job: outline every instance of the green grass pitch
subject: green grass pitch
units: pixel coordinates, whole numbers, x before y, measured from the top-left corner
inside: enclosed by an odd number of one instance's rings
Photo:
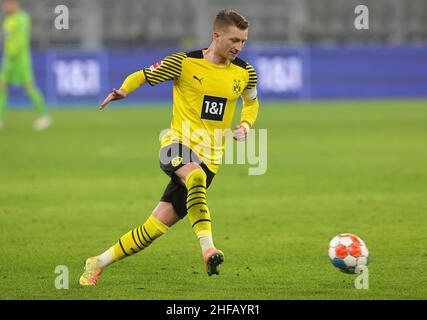
[[[36,133],[30,128],[35,115],[32,110],[8,111],[6,126],[0,133],[0,299],[355,299],[427,299],[427,101],[358,101],[354,102],[280,103],[262,103],[257,128],[268,128],[268,172],[263,176],[248,176],[248,165],[223,165],[210,188],[208,199],[212,214],[215,244],[226,253],[220,276],[208,277],[204,271],[199,246],[187,220],[183,220],[145,251],[112,266],[106,270],[96,287],[82,288],[78,283],[85,258],[100,253],[114,243],[123,233],[144,222],[159,199],[168,181],[158,164],[159,132],[170,124],[171,108],[155,106],[132,108],[116,104],[101,112],[95,108],[53,108],[54,126],[46,132]],[[344,232],[355,233],[365,240],[371,252],[368,290],[355,290],[353,276],[341,273],[332,266],[327,255],[328,242],[334,235]],[[59,264],[69,268],[69,290],[57,290],[54,285],[57,275],[54,271]]]

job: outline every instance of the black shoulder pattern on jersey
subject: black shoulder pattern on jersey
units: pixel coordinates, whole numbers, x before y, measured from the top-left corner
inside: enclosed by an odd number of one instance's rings
[[[186,53],[180,52],[164,58],[164,59],[152,66],[143,69],[146,78],[148,83],[153,86],[159,83],[164,82],[170,80],[175,80],[179,78],[181,74],[182,68],[182,61],[187,57]]]
[[[257,82],[257,75],[255,69],[250,64],[246,63],[245,69],[246,69],[249,75],[249,79],[248,84],[246,88],[247,89],[251,89],[256,86]]]
[[[236,57],[235,59],[231,61],[234,64],[244,69],[246,69],[247,62],[241,59]]]
[[[195,50],[197,51],[192,51],[187,53],[187,57],[191,58],[202,59],[204,58],[202,50]]]

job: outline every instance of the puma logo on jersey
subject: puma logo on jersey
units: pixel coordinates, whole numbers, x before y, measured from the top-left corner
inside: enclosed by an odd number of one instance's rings
[[[200,79],[195,75],[193,75],[193,78],[197,80],[197,82],[198,80],[201,86],[202,84],[202,80],[205,78],[200,78]]]

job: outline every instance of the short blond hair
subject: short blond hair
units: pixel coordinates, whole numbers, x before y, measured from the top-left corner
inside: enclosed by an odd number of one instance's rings
[[[246,30],[249,26],[249,22],[246,20],[247,19],[235,11],[234,10],[224,9],[219,12],[216,16],[213,26],[214,31],[221,29],[224,29],[230,26],[234,26],[241,30]]]

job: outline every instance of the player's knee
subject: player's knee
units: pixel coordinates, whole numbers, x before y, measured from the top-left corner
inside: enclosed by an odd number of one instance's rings
[[[193,162],[191,162],[186,164],[174,172],[179,177],[183,184],[184,185],[186,185],[186,181],[192,172],[197,169],[201,169],[201,168],[198,163]]]
[[[194,184],[201,185],[205,185],[206,183],[207,176],[203,169],[200,167],[198,167],[190,172],[187,178],[187,182],[190,178],[192,180]]]

